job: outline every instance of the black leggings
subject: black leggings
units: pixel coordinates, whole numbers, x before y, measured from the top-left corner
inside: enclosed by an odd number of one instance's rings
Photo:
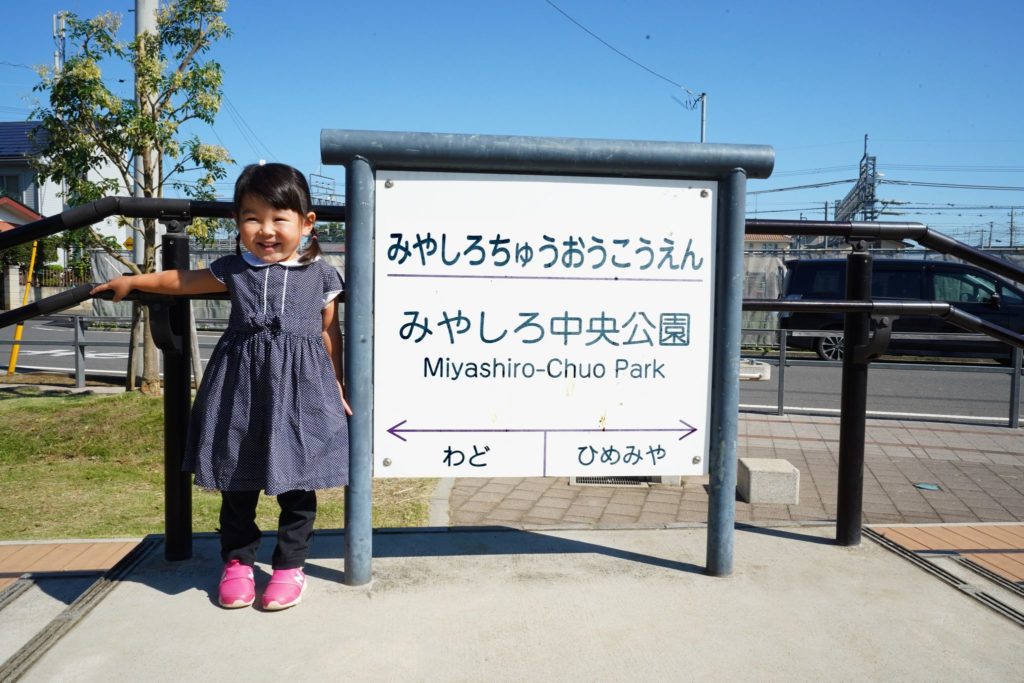
[[[313,531],[317,507],[315,491],[292,490],[276,496],[281,509],[276,546],[272,560],[272,569],[289,569],[301,567],[306,560]],[[237,558],[241,563],[252,566],[255,562],[262,533],[254,520],[261,491],[223,491],[220,516],[221,555],[224,563]]]

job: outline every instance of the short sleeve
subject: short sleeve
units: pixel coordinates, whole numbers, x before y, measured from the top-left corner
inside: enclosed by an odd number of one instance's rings
[[[338,271],[334,266],[325,263],[324,274],[324,294],[323,305],[325,308],[344,291],[344,287],[343,280]]]
[[[208,268],[215,278],[222,283],[227,284],[225,280],[229,263],[236,257],[232,255],[225,255],[211,262]]]

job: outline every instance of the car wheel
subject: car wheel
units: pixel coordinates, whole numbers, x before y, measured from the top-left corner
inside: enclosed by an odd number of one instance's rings
[[[840,336],[820,337],[816,338],[814,347],[817,355],[821,360],[839,361],[843,360],[844,339]]]

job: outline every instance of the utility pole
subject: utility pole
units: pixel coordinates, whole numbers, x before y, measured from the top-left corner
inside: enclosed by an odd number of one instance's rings
[[[130,391],[135,389],[136,378],[144,376],[144,353],[138,351],[138,341],[144,338],[144,323],[142,306],[136,302],[132,302],[132,323],[133,329],[129,351],[128,372],[126,376],[126,388]],[[137,40],[144,33],[157,31],[156,12],[157,0],[135,0],[135,35]],[[133,223],[132,240],[133,261],[145,272],[145,229],[142,219],[136,218]],[[134,179],[133,196],[144,197],[144,167],[143,150],[136,149],[134,161]],[[137,67],[134,82],[134,96],[137,107],[141,112],[143,104],[139,90],[139,75]]]
[[[135,0],[135,35],[137,39],[145,33],[157,33],[156,13],[157,5],[157,0]],[[136,219],[134,224],[136,229],[133,239],[133,259],[136,264],[143,265],[145,258],[145,243],[140,219]],[[134,197],[144,197],[143,178],[144,162],[141,151],[136,149],[134,161]],[[135,101],[141,112],[142,106],[139,90],[139,84],[140,74],[135,73]]]
[[[876,196],[876,188],[879,182],[879,178],[876,169],[876,156],[868,154],[868,134],[864,135],[864,153],[860,161],[858,179],[856,184],[843,199],[835,202],[833,214],[833,221],[848,221],[856,219],[858,213],[863,221],[877,221],[879,213]]]
[[[1015,247],[1015,227],[1014,220],[1015,216],[1013,207],[1011,207],[1010,212],[1009,235],[1009,245],[1011,248]]]
[[[59,76],[62,72],[65,59],[66,49],[65,35],[66,33],[66,21],[63,11],[53,15],[53,37],[55,46],[54,55],[54,76]]]

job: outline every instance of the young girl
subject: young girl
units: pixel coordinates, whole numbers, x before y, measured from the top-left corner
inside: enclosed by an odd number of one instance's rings
[[[117,302],[134,289],[146,292],[185,295],[229,291],[232,302],[228,328],[212,353],[194,403],[186,446],[184,470],[195,473],[196,486],[222,491],[220,522],[222,559],[225,563],[219,586],[219,604],[226,608],[249,607],[255,600],[253,569],[261,534],[254,517],[261,489],[276,497],[281,508],[272,577],[261,599],[264,610],[281,610],[299,603],[306,586],[302,566],[307,556],[316,512],[316,490],[347,485],[349,448],[346,415],[352,414],[342,392],[342,343],[338,323],[337,298],[344,286],[338,272],[319,257],[308,185],[300,172],[282,163],[246,166],[235,185],[234,202],[240,242],[248,252],[219,258],[203,271],[179,270],[119,277],[95,288],[93,294],[111,290]]]

